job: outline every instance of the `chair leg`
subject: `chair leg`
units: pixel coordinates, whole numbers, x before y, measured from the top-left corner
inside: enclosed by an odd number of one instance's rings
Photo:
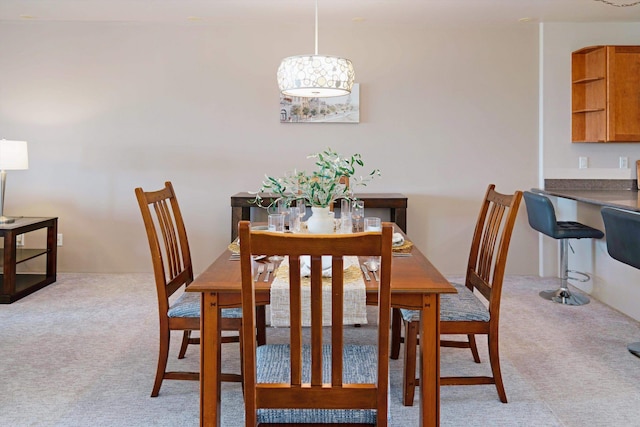
[[[405,326],[404,360],[403,381],[403,406],[413,406],[415,388],[418,382],[416,378],[416,367],[418,336],[418,331],[420,322],[415,321],[411,322],[404,322]]]
[[[185,356],[186,351],[189,344],[191,331],[189,330],[184,330],[183,332],[183,336],[181,346],[178,357],[178,359],[183,359]]]
[[[481,363],[481,362],[477,348],[476,342],[474,334],[469,334],[468,337],[469,343],[469,347],[471,350],[475,363]]]
[[[151,397],[157,397],[159,393],[162,383],[166,369],[169,351],[170,333],[169,329],[161,328],[160,332],[159,341],[159,352],[157,370]]]
[[[243,346],[243,342],[242,325],[238,330],[239,344],[240,366],[240,378],[241,388],[243,396],[244,396],[244,372],[243,353],[244,351]]]
[[[501,403],[507,403],[507,398],[501,374],[499,355],[498,337],[497,332],[495,335],[489,334],[488,339],[488,345],[490,362],[494,381]]]
[[[391,339],[390,358],[396,361],[399,357],[401,341],[402,341],[401,334],[402,322],[402,318],[400,310],[396,308],[392,308],[391,333]]]

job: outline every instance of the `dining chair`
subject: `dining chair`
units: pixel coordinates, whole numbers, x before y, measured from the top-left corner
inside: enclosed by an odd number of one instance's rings
[[[182,342],[177,359],[184,359],[188,344],[199,344],[199,337],[191,337],[191,331],[200,331],[200,293],[184,292],[183,286],[188,286],[193,280],[193,269],[186,231],[177,199],[171,182],[166,182],[165,187],[159,190],[146,192],[141,188],[136,188],[135,193],[139,204],[147,235],[151,254],[158,300],[159,324],[159,352],[157,370],[151,396],[157,397],[163,380],[199,380],[199,372],[166,371],[169,351],[171,330],[183,330]],[[223,342],[240,342],[242,311],[237,309],[222,309],[221,329],[227,331],[235,331],[239,334],[223,337]],[[222,374],[221,381],[242,382],[242,374]]]
[[[239,225],[242,283],[244,370],[245,426],[252,426],[265,424],[328,425],[335,423],[370,424],[386,427],[388,418],[388,401],[390,301],[390,286],[393,225],[385,223],[381,232],[372,232],[349,234],[293,234],[251,230],[249,221],[241,221]],[[289,256],[288,278],[290,289],[290,344],[268,344],[256,348],[256,339],[250,332],[255,321],[256,286],[253,279],[251,254],[277,254]],[[377,341],[376,345],[356,345],[343,342],[343,282],[348,282],[349,270],[344,270],[344,256],[378,256],[382,258],[377,302],[378,308]],[[332,325],[324,332],[322,325],[322,286],[332,286]],[[310,286],[311,298],[311,326],[303,329],[308,333],[303,338],[301,292],[302,286]],[[330,285],[322,283],[322,256],[331,256],[332,271]],[[300,277],[301,258],[304,254],[311,257],[311,271],[308,283]],[[330,336],[324,340],[323,332]]]
[[[480,211],[473,236],[464,284],[451,283],[457,288],[458,294],[442,294],[440,304],[440,335],[466,335],[466,341],[441,339],[440,345],[444,347],[469,348],[476,363],[481,363],[474,336],[487,334],[489,354],[492,376],[450,377],[441,377],[441,385],[468,385],[495,384],[501,402],[508,403],[501,374],[499,354],[499,318],[502,287],[508,251],[512,233],[522,196],[522,191],[516,191],[513,195],[502,194],[495,191],[495,185],[491,184],[487,190]],[[418,333],[420,318],[420,311],[401,309],[401,320],[404,326],[404,338],[401,337],[401,327],[392,328],[391,359],[399,358],[400,343],[404,342],[403,397],[403,404],[407,406],[413,405],[415,387],[419,385],[419,381],[416,377],[416,347],[419,343]]]

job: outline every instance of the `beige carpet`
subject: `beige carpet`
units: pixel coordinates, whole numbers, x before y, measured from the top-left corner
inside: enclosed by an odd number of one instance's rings
[[[198,383],[166,380],[158,398],[149,398],[157,358],[157,317],[154,285],[150,274],[128,275],[60,274],[58,282],[11,305],[0,305],[0,426],[197,426],[199,410]],[[556,280],[533,277],[511,276],[506,279],[501,325],[501,352],[503,372],[509,404],[500,404],[493,386],[443,387],[441,391],[441,426],[640,426],[640,360],[626,351],[626,343],[640,340],[640,324],[596,301],[581,307],[566,307],[541,299],[537,294],[541,290],[557,287]],[[417,407],[403,407],[400,401],[402,360],[391,361],[391,426],[417,425]],[[485,340],[480,340],[482,364],[474,364],[467,350],[442,349],[442,373],[488,371]],[[223,388],[223,426],[243,426],[242,396],[239,384],[225,384]],[[170,358],[170,366],[198,368],[199,356],[198,347],[192,347],[183,361],[176,360],[177,349],[175,345]],[[238,365],[236,345],[226,345],[223,356],[226,369],[236,369]],[[360,341],[372,339],[370,327],[350,328],[349,339]],[[269,329],[268,340],[282,340],[284,329]]]

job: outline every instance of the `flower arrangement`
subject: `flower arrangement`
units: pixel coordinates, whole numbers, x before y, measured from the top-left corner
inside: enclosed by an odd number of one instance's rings
[[[303,171],[294,171],[282,177],[272,177],[267,175],[259,191],[275,194],[277,198],[270,201],[269,207],[281,199],[289,206],[293,200],[304,200],[313,207],[328,207],[336,200],[342,198],[353,199],[353,187],[364,186],[381,173],[378,169],[374,169],[366,176],[354,177],[356,168],[364,165],[360,154],[354,154],[348,157],[344,157],[331,149],[331,147],[319,153],[309,155],[308,158],[316,159],[315,164],[318,169],[309,174]],[[258,205],[263,206],[261,196],[257,193],[255,201]]]

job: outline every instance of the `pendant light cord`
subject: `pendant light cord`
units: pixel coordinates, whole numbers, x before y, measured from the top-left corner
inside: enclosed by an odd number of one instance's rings
[[[636,1],[631,3],[621,4],[617,4],[611,1],[605,0],[594,0],[611,6],[618,7],[628,7],[635,6],[640,4],[640,1]]]
[[[318,0],[316,0],[315,5],[315,54],[317,57],[318,53]]]

